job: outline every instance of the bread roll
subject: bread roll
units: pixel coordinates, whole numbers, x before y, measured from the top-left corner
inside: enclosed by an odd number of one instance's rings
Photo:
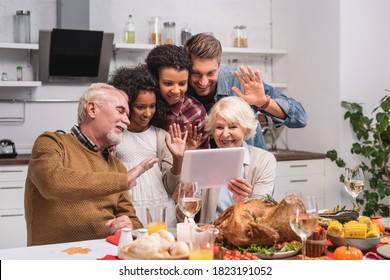
[[[154,236],[158,238],[160,243],[161,250],[159,251],[168,251],[171,246],[175,241],[175,239],[173,235],[169,232],[166,230],[161,230],[157,232],[152,234],[151,236]]]
[[[189,249],[188,245],[184,242],[176,242],[174,236],[166,230],[162,230],[160,231],[144,237],[141,239],[137,239],[130,244],[122,247],[121,251],[125,254],[127,254],[129,259],[142,259],[147,260],[170,259],[176,256],[180,257],[189,255]]]
[[[174,243],[173,244],[169,250],[171,256],[188,256],[189,254],[189,248],[187,244],[183,241],[178,241]]]

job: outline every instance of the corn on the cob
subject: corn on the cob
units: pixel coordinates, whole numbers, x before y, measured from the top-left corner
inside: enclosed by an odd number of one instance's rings
[[[380,232],[379,228],[375,225],[373,224],[367,233],[366,239],[367,238],[378,237],[380,236]]]
[[[338,221],[336,220],[334,220],[330,222],[327,229],[327,233],[330,235],[342,237],[343,232],[343,228],[342,224]]]
[[[366,238],[367,230],[367,225],[364,223],[360,223],[357,221],[351,221],[344,224],[344,234],[345,238]]]
[[[372,224],[372,222],[370,218],[366,216],[364,216],[359,219],[359,223],[364,223],[366,224],[368,229],[371,228]]]

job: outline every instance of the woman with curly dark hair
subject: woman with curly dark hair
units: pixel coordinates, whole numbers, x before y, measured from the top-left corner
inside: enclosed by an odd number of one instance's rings
[[[158,164],[137,179],[137,185],[130,190],[134,207],[139,218],[144,225],[146,225],[146,208],[154,209],[157,206],[167,207],[167,223],[168,227],[175,227],[176,223],[175,210],[175,203],[171,197],[181,177],[181,169],[187,136],[188,132],[185,132],[183,137],[179,126],[173,125],[169,128],[170,134],[170,138],[166,131],[153,125],[154,123],[158,123],[158,116],[156,116],[159,109],[156,96],[158,89],[157,82],[148,70],[146,65],[140,65],[133,68],[123,67],[116,70],[110,78],[109,83],[119,89],[123,90],[129,96],[130,122],[127,129],[123,134],[122,142],[116,148],[116,156],[129,170],[146,158],[156,156],[159,160]]]
[[[204,132],[205,120],[207,114],[205,109],[201,103],[194,98],[185,94],[188,88],[189,72],[191,68],[191,61],[185,54],[183,48],[180,46],[170,45],[160,45],[151,50],[146,59],[146,62],[149,70],[158,81],[159,91],[159,97],[164,101],[166,113],[164,125],[162,127],[167,131],[172,124],[178,124],[182,130],[189,130],[192,143],[190,140],[190,148],[200,148],[205,149],[209,148],[209,136]],[[194,147],[194,142],[198,143]],[[200,138],[197,137],[199,134]]]

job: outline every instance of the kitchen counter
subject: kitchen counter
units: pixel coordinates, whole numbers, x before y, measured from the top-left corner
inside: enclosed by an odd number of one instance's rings
[[[271,151],[275,156],[278,162],[279,161],[283,161],[302,160],[319,159],[323,159],[325,158],[325,154],[309,152],[302,151],[288,150],[279,150],[275,151]],[[9,165],[27,165],[29,162],[31,155],[29,154],[18,154],[16,158],[10,158],[0,159],[0,166]]]
[[[325,154],[302,151],[290,150],[285,150],[279,149],[281,150],[271,151],[275,156],[277,161],[287,161],[302,160],[323,159],[326,157]]]
[[[31,155],[29,154],[19,154],[14,158],[0,158],[0,166],[11,165],[28,165]]]

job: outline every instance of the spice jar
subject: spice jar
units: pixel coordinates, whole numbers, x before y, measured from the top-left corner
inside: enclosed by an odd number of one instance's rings
[[[16,13],[16,20],[15,25],[16,23],[15,37],[17,43],[30,43],[30,11],[22,10],[18,10]]]
[[[22,81],[23,79],[23,70],[22,66],[17,66],[16,69],[16,73],[17,81]]]
[[[243,25],[238,25],[234,26],[234,34],[233,47],[243,48],[247,48],[248,47],[247,34],[247,27]]]
[[[164,22],[163,25],[164,26],[163,39],[164,44],[175,44],[176,42],[176,35],[175,26],[175,22]]]
[[[149,39],[149,43],[159,45],[157,44],[162,44],[162,24],[161,17],[157,16],[155,16],[150,19],[149,24],[150,34]]]
[[[1,80],[3,81],[7,81],[8,80],[7,73],[6,72],[2,72],[2,76]]]

